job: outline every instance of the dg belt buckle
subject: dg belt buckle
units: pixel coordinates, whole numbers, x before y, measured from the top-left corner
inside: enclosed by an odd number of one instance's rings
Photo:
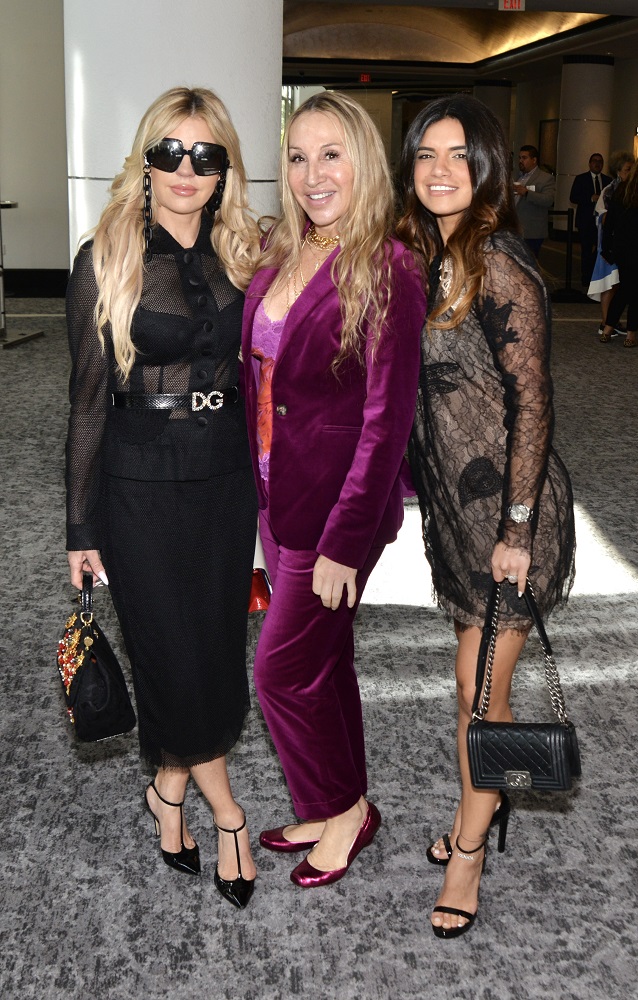
[[[193,411],[199,411],[207,407],[211,410],[218,410],[223,406],[224,400],[224,396],[222,392],[217,390],[213,390],[208,394],[198,391],[192,391],[192,398],[191,407]]]

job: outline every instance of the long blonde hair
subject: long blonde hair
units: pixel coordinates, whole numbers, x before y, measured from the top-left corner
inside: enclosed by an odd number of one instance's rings
[[[353,185],[350,206],[339,224],[342,248],[332,264],[331,276],[337,288],[342,316],[341,347],[332,364],[335,372],[346,357],[355,355],[362,363],[365,355],[363,323],[367,323],[373,334],[372,353],[377,345],[387,313],[390,299],[390,254],[389,239],[393,223],[393,190],[385,152],[379,132],[365,109],[349,96],[340,93],[324,92],[308,98],[290,117],[283,136],[280,176],[282,215],[272,228],[259,266],[284,268],[288,271],[299,262],[303,231],[308,222],[306,214],[294,197],[288,181],[289,138],[291,127],[301,116],[316,113],[327,114],[336,120],[353,167]]]
[[[135,359],[135,350],[131,336],[132,319],[141,297],[144,271],[143,200],[143,173],[145,152],[158,141],[170,135],[172,130],[187,117],[197,117],[205,121],[216,141],[226,147],[230,162],[221,208],[217,211],[211,235],[211,243],[232,283],[244,290],[252,278],[259,256],[259,229],[248,209],[246,175],[241,157],[239,140],[224,104],[212,91],[202,88],[175,87],[161,95],[148,109],[140,122],[130,155],[126,158],[122,172],[115,177],[110,190],[111,197],[93,234],[93,263],[99,292],[94,312],[98,335],[104,348],[105,328],[110,325],[116,363],[123,379],[128,378]],[[155,216],[156,205],[153,197],[152,210]]]

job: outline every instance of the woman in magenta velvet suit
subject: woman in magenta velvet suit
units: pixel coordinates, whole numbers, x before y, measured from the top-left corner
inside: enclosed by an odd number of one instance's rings
[[[293,114],[284,137],[282,164],[283,215],[268,234],[262,264],[247,293],[242,341],[248,426],[260,504],[260,530],[274,590],[255,658],[255,681],[260,703],[283,767],[297,815],[303,822],[261,833],[261,846],[283,852],[312,850],[290,876],[301,887],[324,885],[342,877],[362,847],[370,843],[381,820],[377,808],[368,802],[362,713],[354,662],[353,621],[365,584],[385,545],[395,539],[403,517],[404,454],[413,419],[419,362],[419,338],[426,310],[422,284],[411,253],[391,235],[393,205],[391,184],[380,136],[366,112],[348,96],[325,92],[311,98]]]

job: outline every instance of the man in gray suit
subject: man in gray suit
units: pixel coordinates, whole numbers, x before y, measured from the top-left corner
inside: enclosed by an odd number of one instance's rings
[[[522,228],[524,238],[534,255],[538,257],[543,240],[548,236],[548,213],[554,202],[555,192],[555,178],[538,167],[538,150],[533,145],[524,145],[520,148],[519,157],[520,176],[514,183],[516,209]]]

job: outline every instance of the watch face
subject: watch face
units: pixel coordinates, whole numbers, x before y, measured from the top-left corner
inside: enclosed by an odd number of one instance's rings
[[[523,504],[514,504],[509,507],[508,514],[510,519],[517,523],[525,523],[531,519],[532,511],[530,508]]]

